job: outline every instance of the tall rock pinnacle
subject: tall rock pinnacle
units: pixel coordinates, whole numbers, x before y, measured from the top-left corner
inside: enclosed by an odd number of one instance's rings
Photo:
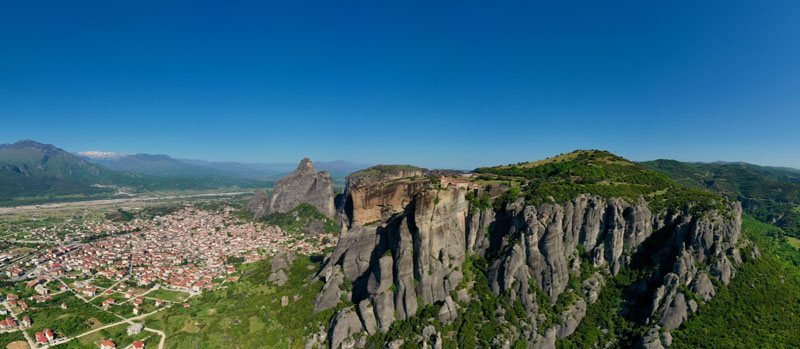
[[[323,214],[329,217],[333,217],[335,212],[334,203],[333,184],[331,176],[327,171],[316,171],[310,159],[305,158],[301,160],[297,169],[288,175],[280,179],[276,182],[274,192],[269,202],[268,208],[268,212],[273,212],[284,213],[294,208],[301,203],[307,203],[315,207]]]

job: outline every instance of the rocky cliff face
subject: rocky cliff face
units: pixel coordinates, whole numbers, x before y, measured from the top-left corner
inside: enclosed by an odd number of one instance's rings
[[[326,283],[314,301],[314,312],[336,307],[345,299],[355,304],[339,312],[333,319],[329,339],[332,348],[359,346],[353,334],[363,332],[370,334],[387,330],[393,322],[411,317],[423,306],[434,303],[442,304],[439,317],[444,323],[456,316],[460,307],[471,300],[468,284],[459,286],[464,277],[462,267],[468,255],[484,256],[490,263],[486,275],[493,293],[508,295],[511,301],[519,300],[528,315],[529,326],[520,326],[515,333],[535,348],[554,348],[556,338],[563,338],[573,333],[586,313],[588,305],[595,302],[608,274],[613,275],[631,264],[636,252],[647,249],[646,258],[668,267],[650,277],[649,283],[657,285],[654,290],[643,287],[642,298],[653,294],[647,321],[655,335],[642,339],[641,346],[654,347],[669,344],[664,334],[678,327],[699,305],[683,291],[685,286],[706,301],[715,294],[711,277],[727,284],[741,261],[736,245],[741,233],[741,205],[731,202],[725,212],[710,211],[693,214],[689,207],[671,213],[651,212],[646,201],[631,204],[621,200],[582,195],[562,205],[526,206],[521,198],[499,211],[470,207],[465,190],[452,187],[443,189],[394,180],[348,183],[348,194],[363,204],[347,213],[350,230],[342,234],[337,248],[326,259],[317,277]],[[536,296],[537,291],[546,293],[554,302],[562,293],[571,292],[581,296],[560,314],[556,325],[544,329],[543,313]],[[581,263],[590,265],[596,272],[580,282],[580,289],[568,289],[570,277],[580,277]],[[365,203],[387,204],[390,209],[380,215]],[[401,182],[385,195],[367,195]],[[497,338],[498,346],[503,346],[516,338]],[[380,224],[360,225],[379,218]]]
[[[270,204],[269,195],[267,191],[263,189],[259,189],[255,194],[254,198],[247,204],[247,209],[253,213],[253,217],[257,219],[269,213],[269,206]]]
[[[502,252],[501,256],[493,261],[488,272],[492,290],[497,294],[510,291],[512,299],[518,297],[527,311],[536,310],[535,294],[539,289],[555,300],[565,290],[571,277],[577,276],[577,269],[584,260],[600,271],[588,280],[582,280],[582,289],[591,304],[596,297],[592,279],[599,281],[603,271],[615,276],[622,267],[630,266],[635,251],[647,248],[646,258],[656,264],[671,266],[664,275],[656,273],[651,277],[661,279],[652,301],[649,321],[655,326],[670,331],[676,329],[687,317],[688,312],[696,310],[698,305],[677,289],[681,286],[688,286],[707,300],[715,293],[709,275],[727,284],[736,267],[727,258],[740,255],[735,246],[741,235],[741,207],[739,203],[730,203],[727,212],[714,211],[691,214],[688,208],[673,214],[651,213],[645,201],[632,205],[617,199],[607,200],[591,196],[580,196],[563,205],[524,206],[521,200],[508,205],[496,218],[495,222],[499,241],[494,242]],[[573,332],[585,314],[586,306],[579,301],[563,314],[562,323],[546,333],[555,335],[540,335],[532,331],[522,333],[539,347],[553,347],[555,338],[564,338]],[[706,268],[701,262],[715,260]],[[642,246],[651,239],[649,246]]]
[[[415,193],[419,192],[428,182],[422,178],[428,170],[408,167],[392,167],[384,165],[380,165],[369,169],[355,173],[347,178],[345,193],[345,202],[342,226],[346,228],[384,221],[392,215],[401,212],[409,204]]]
[[[249,205],[250,210],[254,213],[254,218],[259,218],[268,213],[276,212],[284,213],[294,208],[301,203],[308,203],[315,207],[324,215],[333,218],[335,213],[333,187],[333,182],[330,175],[327,171],[316,171],[310,159],[304,157],[296,170],[276,182],[273,195],[270,199],[266,192],[259,191]]]

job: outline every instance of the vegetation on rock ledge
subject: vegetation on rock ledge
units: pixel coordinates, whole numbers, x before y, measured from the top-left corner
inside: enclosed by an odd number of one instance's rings
[[[716,194],[705,191],[683,187],[675,182],[666,175],[646,168],[606,151],[594,150],[581,150],[537,162],[475,169],[477,173],[484,175],[492,175],[502,180],[523,182],[519,189],[513,187],[495,200],[495,209],[501,208],[507,203],[522,195],[527,205],[540,205],[546,203],[556,203],[561,204],[583,194],[591,194],[606,198],[621,198],[630,203],[636,203],[641,197],[649,202],[651,210],[657,212],[664,209],[678,209],[691,205],[696,213],[711,209],[726,210],[722,197]]]

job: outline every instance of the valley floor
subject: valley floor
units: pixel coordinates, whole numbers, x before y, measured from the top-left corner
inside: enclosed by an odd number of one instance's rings
[[[114,205],[127,204],[137,202],[146,202],[166,200],[174,200],[198,198],[226,197],[242,195],[251,193],[242,191],[242,192],[206,193],[202,194],[180,195],[145,197],[133,197],[117,199],[107,199],[82,201],[64,202],[44,204],[6,207],[0,207],[0,214],[18,213],[22,212],[37,211],[52,209],[57,209],[69,207],[93,207]]]

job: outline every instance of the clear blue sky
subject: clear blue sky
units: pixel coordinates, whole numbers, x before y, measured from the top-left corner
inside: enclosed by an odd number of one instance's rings
[[[526,1],[501,5],[494,1],[280,1],[274,2],[64,1],[7,1],[0,5],[0,144],[26,138],[51,143],[71,151],[93,150],[171,154],[176,157],[240,161],[296,161],[305,155],[318,160],[342,159],[370,163],[411,163],[431,167],[465,168],[538,159],[579,148],[603,148],[634,160],[669,158],[691,161],[738,160],[771,165],[800,166],[800,1]]]

